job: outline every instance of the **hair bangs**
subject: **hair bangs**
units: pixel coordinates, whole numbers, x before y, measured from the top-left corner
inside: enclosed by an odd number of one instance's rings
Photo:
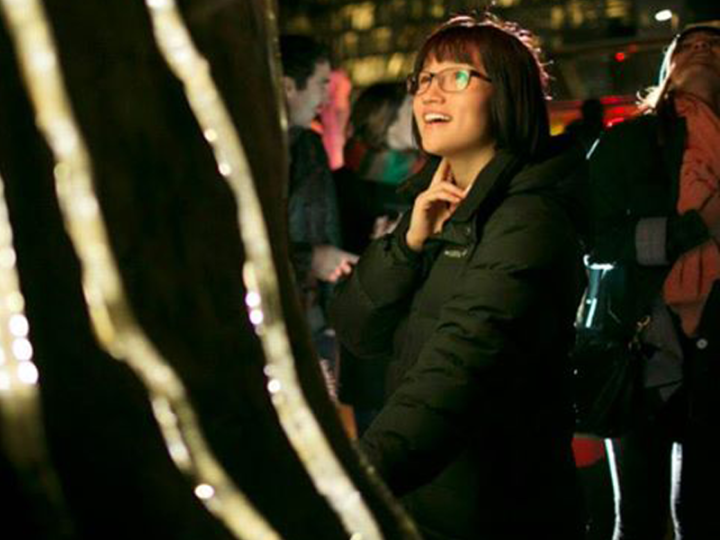
[[[420,73],[427,61],[432,59],[439,62],[450,61],[477,66],[481,63],[481,52],[484,47],[483,35],[465,27],[458,26],[446,29],[431,36],[421,49],[416,59],[415,68],[415,73]]]

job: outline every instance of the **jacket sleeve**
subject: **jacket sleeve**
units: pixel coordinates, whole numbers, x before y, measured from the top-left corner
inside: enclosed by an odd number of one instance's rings
[[[602,137],[591,155],[589,162],[594,235],[594,259],[604,262],[616,262],[635,263],[645,266],[662,266],[671,264],[683,253],[696,247],[709,239],[709,232],[697,211],[690,211],[680,215],[670,209],[665,213],[649,216],[638,215],[630,198],[634,183],[643,180],[637,176],[652,169],[645,161],[662,158],[660,147],[653,142],[656,135],[654,130],[641,128],[650,128],[650,124],[630,126],[620,125]]]
[[[422,273],[423,255],[412,251],[405,242],[405,234],[408,228],[410,215],[406,215],[393,233],[373,241],[360,258],[351,275],[337,285],[329,307],[330,321],[341,343],[353,354],[360,358],[372,358],[387,354],[392,349],[392,338],[397,325],[407,312],[412,297]]]
[[[422,347],[419,357],[361,441],[361,447],[396,495],[401,495],[430,481],[446,467],[467,444],[469,433],[500,422],[507,411],[498,399],[506,399],[517,377],[529,377],[518,369],[517,359],[529,356],[527,352],[558,339],[558,318],[552,314],[556,307],[549,299],[551,267],[564,257],[559,246],[573,242],[568,233],[569,223],[564,228],[551,226],[547,220],[524,207],[508,208],[496,224],[487,223],[484,235],[452,297],[442,308],[437,328]],[[573,266],[578,269],[579,253],[575,253]]]

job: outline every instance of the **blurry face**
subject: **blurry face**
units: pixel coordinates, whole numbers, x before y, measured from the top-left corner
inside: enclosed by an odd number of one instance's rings
[[[712,32],[700,30],[689,34],[678,43],[673,54],[671,65],[671,80],[673,88],[690,92],[700,81],[705,85],[710,84],[714,92],[720,91],[720,34]]]
[[[387,136],[387,143],[390,148],[394,150],[407,150],[415,147],[412,130],[412,121],[413,111],[412,98],[407,96],[398,111],[397,117],[388,129]]]
[[[493,90],[491,83],[477,77],[472,77],[468,86],[463,91],[456,93],[448,93],[441,89],[436,78],[431,83],[427,91],[413,97],[413,110],[420,134],[423,148],[426,152],[443,157],[454,158],[468,156],[494,145],[494,138],[491,132],[490,121],[490,102]],[[429,57],[422,70],[434,74],[449,68],[469,68],[487,74],[480,60],[475,66],[453,61],[437,61],[434,57]]]
[[[289,109],[289,121],[292,126],[308,127],[316,116],[327,99],[331,70],[329,62],[325,61],[316,64],[315,70],[308,80],[304,89],[299,90],[293,79],[285,76],[285,91]]]

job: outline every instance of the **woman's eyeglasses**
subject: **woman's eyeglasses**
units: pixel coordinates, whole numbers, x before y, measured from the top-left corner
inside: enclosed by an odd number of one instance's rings
[[[415,95],[420,95],[426,92],[430,88],[433,79],[437,79],[439,87],[443,91],[449,93],[456,93],[464,91],[469,85],[473,76],[491,83],[490,78],[476,70],[468,68],[460,68],[450,67],[434,73],[423,71],[410,76],[407,80],[407,89],[410,94]]]

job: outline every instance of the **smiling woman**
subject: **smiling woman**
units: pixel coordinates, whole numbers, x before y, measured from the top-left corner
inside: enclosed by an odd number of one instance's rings
[[[563,153],[550,148],[545,90],[547,78],[529,33],[512,24],[489,17],[458,16],[441,26],[422,45],[407,88],[412,96],[416,139],[430,159],[425,169],[402,186],[413,206],[393,232],[371,244],[350,276],[339,285],[330,310],[339,339],[356,357],[368,361],[389,357],[386,404],[360,441],[364,452],[417,520],[425,538],[433,540],[481,540],[545,538],[572,540],[582,537],[570,444],[573,425],[565,357],[573,336],[574,313],[582,288],[580,245],[565,184],[583,164],[582,153]]]

